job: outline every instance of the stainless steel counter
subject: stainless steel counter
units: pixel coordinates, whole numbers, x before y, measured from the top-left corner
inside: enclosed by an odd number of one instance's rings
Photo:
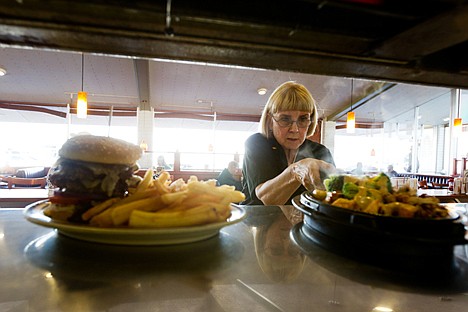
[[[433,271],[417,278],[365,264],[328,252],[310,242],[302,242],[292,235],[298,229],[300,217],[292,206],[274,207],[247,206],[248,218],[242,222],[222,229],[218,236],[196,243],[173,246],[140,247],[104,245],[75,240],[58,234],[52,229],[40,227],[25,220],[20,209],[0,209],[0,311],[239,311],[393,311],[397,312],[422,311],[466,311],[468,306],[468,250],[466,245],[455,247],[454,270],[442,278],[434,278]],[[375,310],[376,306],[393,310]]]

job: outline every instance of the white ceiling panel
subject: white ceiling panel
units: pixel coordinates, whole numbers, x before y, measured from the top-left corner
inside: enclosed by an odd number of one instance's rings
[[[259,117],[270,94],[277,86],[286,81],[293,80],[302,83],[310,90],[317,102],[320,117],[335,120],[330,116],[338,116],[349,109],[351,102],[351,90],[352,80],[348,78],[225,66],[200,63],[176,62],[157,60],[149,60],[149,78],[150,104],[156,111],[161,110],[184,112],[197,112],[252,115]],[[81,90],[81,53],[2,47],[0,51],[0,66],[8,71],[6,76],[0,78],[0,103],[28,103],[46,106],[56,104],[75,104],[77,91]],[[84,54],[83,88],[89,95],[89,105],[137,108],[140,101],[134,58]],[[434,101],[434,107],[441,109],[440,103],[446,102],[451,90],[445,88],[429,87],[420,85],[398,84],[356,109],[357,122],[384,121],[394,119],[416,107]],[[64,118],[42,113],[33,113],[0,108],[0,122],[16,121],[43,122],[64,122]],[[359,99],[377,90],[384,83],[354,79],[353,100]],[[248,123],[244,124],[217,120],[216,128],[256,128],[256,124]],[[204,125],[192,120],[162,120],[157,123],[171,126]],[[105,117],[91,119],[99,123],[107,124],[109,119]],[[256,90],[261,87],[268,90],[266,95],[260,96]],[[67,109],[54,107],[54,110],[63,112]],[[126,123],[114,119],[115,123]]]

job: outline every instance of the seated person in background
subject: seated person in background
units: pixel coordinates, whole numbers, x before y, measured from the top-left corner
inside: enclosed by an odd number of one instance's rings
[[[363,175],[364,171],[363,173],[363,166],[362,162],[358,162],[356,168],[351,171],[352,174],[357,175]]]
[[[157,167],[161,167],[162,169],[167,170],[171,169],[171,167],[167,164],[163,155],[159,155],[161,156],[158,156],[157,161]]]
[[[219,185],[230,185],[235,186],[235,190],[242,191],[241,175],[241,171],[240,173],[239,168],[238,162],[234,161],[230,161],[232,162],[229,162],[228,167],[223,170],[220,174],[217,179]]]
[[[387,169],[387,173],[386,174],[390,177],[397,177],[398,175],[398,173],[393,169],[393,165],[389,165]]]
[[[260,133],[253,134],[246,140],[243,167],[243,189],[246,199],[242,204],[259,205],[278,205],[291,204],[291,199],[307,190],[324,189],[323,180],[331,173],[335,172],[334,160],[328,148],[321,144],[308,139],[314,132],[317,126],[318,116],[315,101],[310,93],[304,85],[291,81],[282,84],[272,93],[263,110],[260,122]]]

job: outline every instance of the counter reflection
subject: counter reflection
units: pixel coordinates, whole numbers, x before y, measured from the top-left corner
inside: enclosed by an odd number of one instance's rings
[[[256,256],[260,267],[265,275],[271,280],[275,282],[292,282],[300,275],[304,268],[306,257],[304,253],[290,239],[289,234],[292,226],[300,220],[291,219],[281,210],[277,208],[276,212],[260,217],[253,216],[250,220],[251,231],[253,235]]]

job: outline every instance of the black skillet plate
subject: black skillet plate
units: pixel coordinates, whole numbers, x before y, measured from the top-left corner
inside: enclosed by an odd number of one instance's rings
[[[300,231],[303,236],[324,248],[340,254],[387,266],[406,267],[415,267],[446,263],[452,260],[454,246],[468,243],[465,226],[462,221],[462,217],[455,213],[451,212],[449,218],[439,219],[422,219],[380,216],[368,214],[330,205],[313,199],[310,193],[306,192],[294,198],[292,202],[295,208],[301,211],[304,215],[302,226]]]
[[[462,221],[462,217],[455,212],[449,210],[449,215],[447,218],[433,219],[409,218],[388,216],[382,216],[365,213],[339,207],[324,203],[313,198],[310,192],[305,192],[299,196],[300,207],[295,207],[307,215],[312,215],[322,217],[328,217],[333,220],[342,224],[346,224],[352,227],[358,228],[375,232],[384,232],[390,235],[400,235],[420,239],[442,240],[447,239],[463,238],[465,234],[465,229]]]

